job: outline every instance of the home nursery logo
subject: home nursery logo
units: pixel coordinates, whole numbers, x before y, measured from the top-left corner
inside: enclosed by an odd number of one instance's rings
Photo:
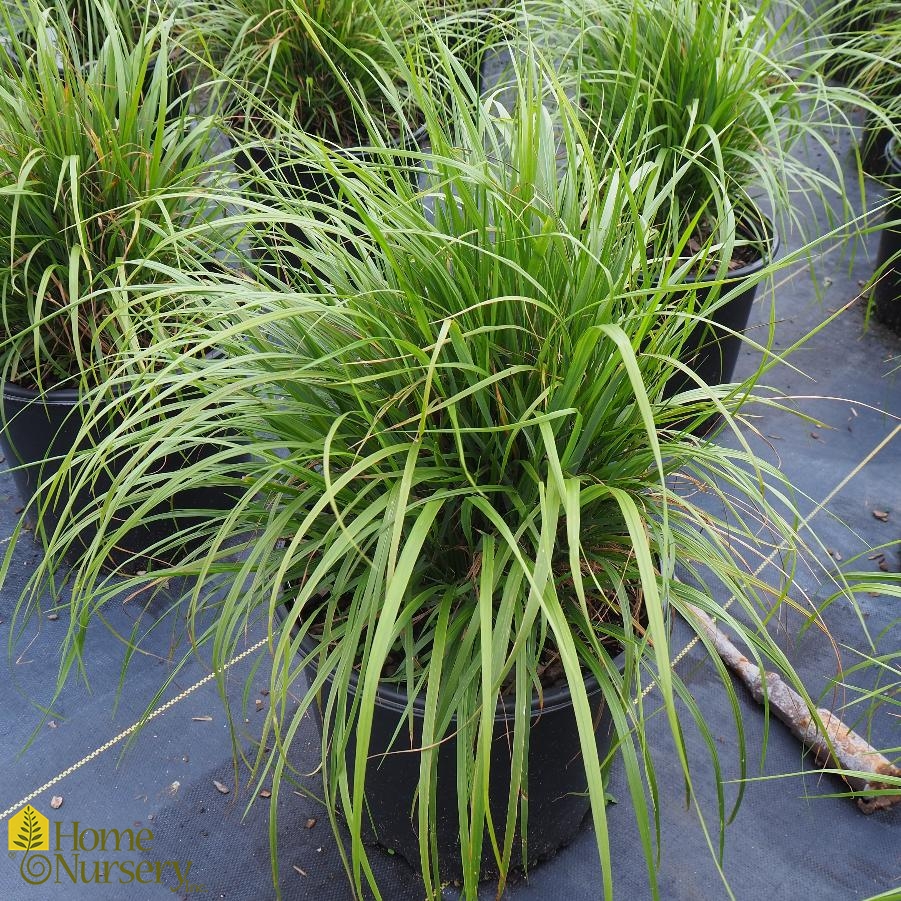
[[[49,850],[49,823],[48,819],[29,805],[10,819],[8,827],[9,851],[21,850],[25,851],[40,850]]]
[[[22,853],[19,869],[20,875],[26,884],[34,886],[49,884],[71,885],[82,884],[104,885],[155,884],[166,885],[171,892],[184,894],[205,892],[205,885],[190,882],[191,861],[148,859],[155,834],[149,829],[97,829],[86,827],[78,821],[51,821],[29,804],[8,821],[8,845],[10,858],[15,859]]]

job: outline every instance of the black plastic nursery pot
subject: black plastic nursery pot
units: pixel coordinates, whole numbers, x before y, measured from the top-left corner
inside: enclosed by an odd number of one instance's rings
[[[878,320],[895,331],[901,334],[901,145],[894,139],[887,145],[885,153],[889,177],[892,181],[894,198],[885,211],[884,225],[881,232],[876,271],[878,277],[873,289],[874,314]]]
[[[547,859],[576,838],[590,808],[580,741],[569,688],[565,685],[550,688],[540,697],[532,695],[528,758],[528,819],[526,843],[528,865]],[[407,710],[407,695],[389,684],[382,684],[377,693],[369,750],[365,792],[368,814],[367,837],[391,852],[402,856],[417,872],[421,869],[417,823],[411,817],[419,777],[420,755],[414,750],[422,746],[422,727],[425,714],[424,698],[414,700],[411,732]],[[457,746],[452,722],[449,737],[443,741],[438,756],[436,785],[437,821],[431,824],[437,839],[441,880],[460,880],[463,876],[460,850],[456,766]],[[509,795],[514,719],[512,707],[499,702],[495,716],[491,756],[489,805],[500,843]],[[592,708],[598,752],[602,762],[613,743],[613,723],[595,677],[585,673],[585,685]],[[483,846],[481,877],[488,880],[500,874],[487,835]],[[522,836],[517,826],[510,863],[512,869],[522,869]],[[353,767],[355,744],[352,738],[346,752],[347,767]],[[300,647],[307,655],[314,649],[308,638]],[[314,707],[321,728],[323,713]],[[623,655],[615,661],[622,667]]]
[[[769,222],[763,222],[764,227],[768,234],[760,240],[761,248],[757,258],[728,273],[726,284],[714,286],[712,283],[718,280],[716,273],[703,276],[693,284],[702,286],[695,290],[695,309],[703,310],[710,301],[711,293],[716,290],[722,295],[735,290],[735,286],[744,282],[750,282],[745,289],[712,312],[709,323],[700,323],[691,331],[680,353],[680,360],[690,368],[707,384],[713,386],[731,382],[743,341],[742,334],[747,326],[758,285],[756,277],[775,257],[778,251],[778,237]],[[679,371],[668,380],[664,390],[664,398],[668,399],[681,392],[697,387],[697,383],[686,374]],[[741,230],[746,237],[752,237],[758,229],[746,224]]]
[[[40,392],[7,382],[0,387],[0,425],[0,444],[10,466],[16,487],[31,520],[40,515],[40,526],[48,537],[53,535],[69,497],[47,497],[41,483],[59,473],[62,459],[77,443],[84,421],[85,408],[76,389],[59,388]],[[147,517],[148,521],[128,532],[120,544],[121,551],[110,555],[108,564],[117,566],[127,563],[134,568],[148,568],[153,561],[143,555],[147,550],[177,529],[201,522],[200,518],[174,517],[175,510],[224,510],[233,505],[233,497],[225,490],[214,488],[185,489],[173,499],[171,505],[156,507]],[[87,512],[110,489],[113,479],[126,462],[126,457],[112,459],[106,471],[98,472],[90,490],[82,489],[73,502],[70,521],[77,521],[80,513]],[[166,457],[158,469],[165,472],[174,472],[187,463],[196,462],[210,452],[198,449],[185,455],[175,454]],[[81,531],[69,554],[71,559],[88,546],[97,530],[87,524]],[[113,429],[112,416],[108,429],[99,427],[89,440],[95,444]],[[79,449],[91,446],[84,439]]]
[[[860,152],[862,169],[868,174],[875,177],[891,176],[892,172],[887,152],[887,148],[892,136],[892,131],[877,121],[869,115],[864,124],[863,131],[860,142]]]
[[[575,838],[590,807],[586,777],[571,696],[567,687],[546,693],[541,706],[537,698],[532,701],[528,762],[528,821],[526,843],[528,862],[534,863],[550,857]],[[379,691],[377,712],[373,722],[371,753],[376,755],[367,769],[366,796],[378,844],[402,855],[415,869],[419,864],[418,832],[410,818],[419,771],[419,754],[386,753],[411,749],[410,740],[403,723],[406,698],[386,687]],[[432,824],[437,836],[441,878],[462,879],[460,852],[456,781],[456,743],[452,738],[439,751],[437,778],[437,822]],[[513,721],[513,710],[499,705],[494,721],[489,804],[494,824],[504,824],[509,791]],[[595,679],[588,677],[586,686],[593,708],[599,752],[603,757],[611,741],[612,723]],[[498,876],[497,864],[486,837],[481,866],[483,878]],[[411,746],[420,747],[423,710],[416,709]],[[521,835],[517,832],[511,863],[514,869],[521,865]],[[400,724],[400,737],[390,743]]]

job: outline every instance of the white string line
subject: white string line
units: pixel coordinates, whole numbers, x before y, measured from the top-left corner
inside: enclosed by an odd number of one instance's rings
[[[219,670],[211,672],[187,689],[152,711],[146,718],[142,718],[77,762],[66,769],[37,789],[31,792],[15,804],[0,813],[1,821],[68,776],[133,733],[139,728],[162,714],[208,682],[263,646],[268,641],[268,637],[259,641],[225,663]]]

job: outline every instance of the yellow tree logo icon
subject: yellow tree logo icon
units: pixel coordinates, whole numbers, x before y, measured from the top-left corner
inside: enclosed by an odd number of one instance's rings
[[[48,819],[28,804],[27,806],[9,820],[8,827],[8,843],[10,851],[24,851],[49,850],[49,823]]]

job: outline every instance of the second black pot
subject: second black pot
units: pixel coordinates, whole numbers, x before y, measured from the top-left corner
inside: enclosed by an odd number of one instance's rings
[[[39,529],[49,537],[54,534],[70,495],[47,497],[41,489],[41,483],[59,473],[62,459],[77,443],[84,421],[85,409],[77,389],[51,389],[42,393],[7,382],[0,392],[0,443],[10,466],[17,490],[31,517],[40,516]],[[117,566],[127,563],[130,568],[148,569],[154,560],[144,555],[154,544],[201,519],[175,515],[178,510],[224,510],[233,505],[234,499],[226,489],[198,488],[181,491],[168,505],[155,508],[149,515],[146,523],[129,531],[120,544],[120,551],[110,555],[109,564]],[[107,470],[98,472],[90,491],[83,488],[73,501],[69,522],[77,522],[79,515],[92,509],[111,487],[112,480],[125,464],[127,455],[112,458]],[[173,454],[165,458],[159,466],[159,472],[174,473],[184,465],[194,463],[212,452],[196,449],[185,455]],[[84,526],[69,553],[70,559],[86,548],[96,533],[94,526]],[[79,451],[97,443],[115,427],[115,422],[110,420],[109,427],[98,425],[89,438],[78,446]]]
[[[891,130],[880,123],[872,117],[868,117],[864,125],[860,143],[861,164],[864,172],[872,176],[880,178],[893,175],[888,159],[887,148],[892,136]]]
[[[728,274],[728,285],[713,285],[718,279],[716,273],[704,276],[695,283],[701,286],[695,290],[694,307],[702,311],[711,301],[711,295],[715,290],[719,295],[733,290],[736,284],[746,281],[750,282],[747,287],[727,302],[721,305],[708,317],[712,322],[698,323],[690,333],[682,348],[680,360],[695,372],[710,387],[731,382],[743,341],[742,334],[747,326],[752,306],[756,296],[758,283],[754,278],[775,256],[778,250],[778,238],[766,222],[769,234],[760,240],[761,252],[757,259],[744,265]],[[670,398],[681,392],[697,387],[697,383],[685,373],[678,372],[669,378],[664,389],[663,399]],[[747,226],[743,230],[746,237],[754,236],[754,230]]]
[[[884,225],[881,232],[876,271],[877,277],[873,290],[874,313],[877,319],[896,332],[901,333],[901,187],[894,187],[894,201],[885,210]],[[894,140],[888,144],[885,151],[887,166],[891,178],[896,179],[901,186],[901,146]]]

